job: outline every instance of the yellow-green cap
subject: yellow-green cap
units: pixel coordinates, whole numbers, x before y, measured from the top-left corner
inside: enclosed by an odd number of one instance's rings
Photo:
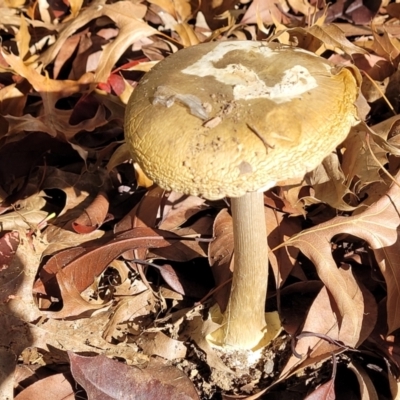
[[[335,66],[325,59],[307,51],[278,44],[252,41],[226,41],[202,44],[184,49],[166,58],[145,75],[133,92],[126,109],[125,134],[132,156],[150,178],[163,188],[210,199],[241,196],[247,192],[265,190],[281,180],[300,177],[314,168],[345,139],[351,127],[358,122],[355,103],[360,89],[356,71]]]

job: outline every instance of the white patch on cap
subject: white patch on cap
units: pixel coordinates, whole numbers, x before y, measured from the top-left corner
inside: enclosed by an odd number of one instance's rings
[[[256,77],[257,80],[248,81],[243,84],[234,85],[233,92],[235,100],[242,99],[247,100],[257,98],[266,98],[274,101],[278,103],[286,102],[299,97],[306,92],[317,87],[318,85],[315,79],[304,66],[297,65],[283,72],[282,80],[274,85],[269,87],[252,71],[248,70],[248,73]]]
[[[306,92],[317,87],[318,85],[315,79],[305,67],[297,65],[283,72],[282,80],[273,86],[267,86],[254,71],[240,64],[232,64],[228,65],[224,68],[216,68],[214,64],[223,58],[226,53],[235,50],[250,51],[254,50],[261,53],[266,58],[277,52],[258,43],[240,42],[222,42],[214,49],[192,65],[182,70],[183,73],[203,77],[208,76],[212,76],[220,82],[229,85],[233,86],[233,94],[235,100],[248,100],[258,98],[266,98],[279,103],[290,101],[294,98],[297,98]]]
[[[265,57],[269,57],[275,53],[275,51],[268,47],[261,44],[261,43],[241,41],[237,42],[228,42],[220,42],[213,50],[206,54],[195,63],[181,71],[184,73],[203,77],[217,74],[217,79],[224,83],[231,84],[236,84],[228,82],[229,78],[229,71],[226,71],[230,66],[225,69],[219,69],[214,67],[214,63],[220,61],[229,52],[237,50],[249,52],[252,51],[256,51],[260,53]],[[241,65],[234,64],[233,67],[243,68],[247,71],[250,71]],[[238,78],[232,77],[236,82]]]

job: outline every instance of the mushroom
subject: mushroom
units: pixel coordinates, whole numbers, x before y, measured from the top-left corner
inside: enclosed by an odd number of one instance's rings
[[[302,177],[314,168],[346,138],[351,127],[358,122],[355,102],[358,95],[359,75],[355,70],[335,66],[325,59],[302,49],[278,44],[253,41],[226,41],[202,44],[181,50],[162,61],[144,76],[130,98],[126,111],[125,136],[133,158],[148,176],[164,189],[199,196],[212,200],[229,197],[231,201],[235,255],[232,287],[222,326],[212,336],[214,342],[224,348],[246,350],[259,348],[268,329],[265,317],[268,274],[268,257],[267,234],[264,212],[263,192],[283,180]]]

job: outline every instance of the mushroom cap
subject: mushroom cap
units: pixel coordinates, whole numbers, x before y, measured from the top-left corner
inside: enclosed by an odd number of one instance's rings
[[[202,44],[184,49],[167,57],[146,74],[135,89],[127,105],[125,121],[125,136],[133,157],[147,175],[162,188],[192,195],[200,195],[211,200],[227,197],[239,197],[250,191],[263,191],[273,186],[280,180],[302,177],[314,168],[346,138],[351,127],[358,122],[356,106],[359,84],[356,72],[335,66],[325,59],[304,50],[274,43],[247,41],[227,41]]]

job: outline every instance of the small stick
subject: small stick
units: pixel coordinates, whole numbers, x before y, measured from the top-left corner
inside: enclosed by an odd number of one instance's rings
[[[256,127],[253,126],[249,124],[247,124],[248,128],[262,141],[266,149],[266,154],[268,154],[268,149],[274,149],[275,147],[274,145],[270,145],[265,139],[259,132]]]

